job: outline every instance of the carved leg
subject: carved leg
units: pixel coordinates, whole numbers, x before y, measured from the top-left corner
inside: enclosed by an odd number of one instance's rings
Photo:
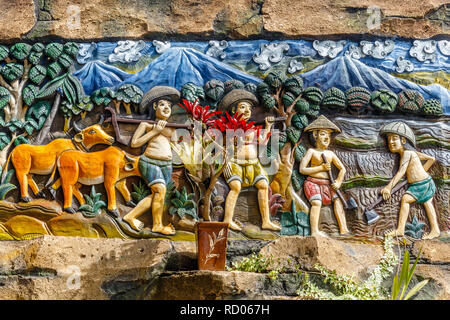
[[[82,194],[79,190],[79,189],[81,186],[80,182],[79,184],[78,182],[73,188],[73,194],[78,201],[80,205],[81,205],[85,204],[85,200]]]
[[[436,212],[432,202],[434,198],[432,198],[423,204],[430,224],[430,232],[422,237],[424,240],[427,239],[432,239],[438,237],[439,237],[440,233],[439,225],[438,224]]]
[[[324,233],[319,231],[319,224],[320,212],[322,204],[321,200],[313,200],[312,202],[311,200],[310,219],[311,235],[314,236],[320,235],[323,236],[327,236]]]
[[[115,186],[119,191],[123,197],[127,205],[134,206],[132,207],[136,206],[132,200],[131,195],[127,187],[126,183],[126,179],[123,179],[118,182],[117,182]]]
[[[261,229],[267,229],[276,231],[280,231],[281,227],[277,225],[270,220],[270,214],[268,194],[268,184],[266,180],[260,180],[254,185],[258,190],[258,200],[259,208],[262,219],[262,224]]]
[[[64,195],[64,210],[70,213],[75,213],[75,211],[72,207],[73,195],[73,186],[69,184],[66,184],[62,186],[62,187]]]
[[[153,194],[151,194],[143,199],[130,211],[123,217],[123,220],[129,223],[132,228],[138,231],[140,231],[144,226],[144,224],[140,221],[136,219],[143,214],[151,208],[153,198]]]
[[[234,211],[237,200],[238,197],[241,190],[241,185],[240,181],[236,180],[234,180],[229,183],[230,190],[226,198],[225,205],[225,211],[224,218],[223,222],[225,222],[229,224],[230,229],[238,231],[242,230],[241,229],[233,220]]]
[[[171,223],[166,226],[163,225],[162,216],[163,218],[164,200],[166,191],[166,187],[163,183],[158,183],[151,186],[151,188],[153,195],[152,214],[153,220],[153,224],[152,231],[155,232],[168,235],[172,235],[175,234],[175,230]]]
[[[25,202],[29,202],[33,200],[32,199],[29,195],[28,192],[28,177],[26,173],[16,170],[16,176],[18,180],[19,186],[20,184],[21,194],[21,200]]]
[[[33,180],[32,175],[33,174],[28,174],[27,177],[28,183],[30,187],[35,195],[39,193],[39,188],[35,181]]]
[[[345,213],[343,204],[340,198],[336,198],[334,201],[334,213],[337,220],[340,232],[340,234],[348,234],[349,232],[348,228],[347,227]]]
[[[414,197],[406,193],[402,196],[401,203],[397,229],[391,231],[385,234],[385,235],[392,236],[400,236],[398,237],[404,236],[405,227],[410,209],[410,204],[414,203],[416,200]]]

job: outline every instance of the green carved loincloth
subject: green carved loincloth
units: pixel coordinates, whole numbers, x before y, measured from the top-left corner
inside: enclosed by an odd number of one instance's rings
[[[413,183],[409,184],[409,186],[406,192],[415,198],[417,203],[422,203],[426,202],[433,197],[436,191],[436,187],[434,182],[430,175],[427,179]]]

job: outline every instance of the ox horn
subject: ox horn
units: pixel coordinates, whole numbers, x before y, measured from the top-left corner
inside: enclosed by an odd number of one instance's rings
[[[73,127],[77,133],[79,133],[83,130],[82,129],[74,120],[73,124]]]
[[[135,162],[136,160],[136,159],[129,156],[130,155],[125,154],[126,159],[131,162]]]

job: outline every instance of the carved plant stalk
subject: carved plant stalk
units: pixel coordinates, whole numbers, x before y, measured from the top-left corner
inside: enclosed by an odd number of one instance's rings
[[[61,99],[61,95],[56,91],[55,96],[51,111],[44,124],[36,139],[36,144],[38,145],[42,144],[45,138],[49,133],[54,119],[59,108],[59,106]]]

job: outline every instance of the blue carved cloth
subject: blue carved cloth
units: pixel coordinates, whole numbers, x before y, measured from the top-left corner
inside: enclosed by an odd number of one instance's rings
[[[407,193],[411,195],[415,198],[417,203],[422,203],[426,202],[433,197],[436,191],[436,187],[434,182],[430,175],[427,179],[413,183],[409,184],[409,186],[406,192]]]
[[[172,162],[170,161],[158,160],[149,158],[144,155],[143,154],[140,158],[138,165],[139,170],[143,178],[149,187],[154,184],[161,183],[167,185],[171,181],[172,177]]]

